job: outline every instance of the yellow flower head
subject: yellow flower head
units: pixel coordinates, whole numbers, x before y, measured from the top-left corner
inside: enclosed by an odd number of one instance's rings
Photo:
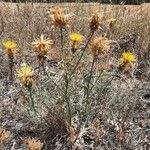
[[[136,56],[132,53],[128,52],[125,52],[122,54],[122,58],[120,60],[120,64],[122,64],[131,63],[136,61]]]
[[[33,70],[28,66],[23,66],[18,72],[17,76],[20,77],[24,77],[28,76],[29,77],[30,76],[31,78],[34,74]]]
[[[77,33],[72,33],[70,36],[70,40],[73,41],[78,42],[82,42],[83,38],[83,36],[81,34]]]
[[[9,137],[10,139],[11,133],[10,132],[5,130],[5,129],[0,128],[0,144],[1,144],[7,140]]]
[[[98,37],[100,38],[96,38],[92,41],[91,46],[91,50],[93,55],[96,56],[100,54],[102,54],[106,53],[109,49],[110,44],[110,40],[104,39],[106,38]]]
[[[82,41],[83,40],[83,36],[81,34],[77,33],[72,33],[70,36],[71,43],[72,49],[71,50],[73,53],[76,52],[77,49],[79,45]]]
[[[35,48],[35,49],[37,53],[38,57],[45,57],[45,54],[46,56],[49,49],[52,44],[52,40],[48,39],[44,39],[44,35],[41,35],[41,37],[30,44]]]
[[[17,44],[15,42],[11,41],[6,41],[2,43],[4,48],[5,48],[6,52],[9,56],[13,56],[16,52],[16,50]]]
[[[29,150],[41,150],[43,146],[43,143],[39,140],[35,140],[37,139],[31,138],[30,137],[24,141],[28,146]]]
[[[109,19],[108,20],[109,23],[113,23],[117,21],[118,20],[114,17],[113,17]]]
[[[117,20],[115,17],[111,17],[113,18],[108,19],[108,21],[110,28],[112,28]]]
[[[121,70],[128,70],[132,68],[133,66],[133,62],[137,61],[136,60],[136,57],[133,53],[129,52],[125,52],[121,55],[123,56],[119,59],[118,64],[118,69]]]
[[[25,66],[21,67],[21,68],[16,75],[19,79],[20,77],[21,82],[27,87],[31,87],[32,85],[33,79],[32,78],[34,75],[34,71],[28,66]]]
[[[3,46],[7,49],[14,49],[18,46],[17,45],[15,42],[11,41],[5,41],[7,42],[3,42]]]

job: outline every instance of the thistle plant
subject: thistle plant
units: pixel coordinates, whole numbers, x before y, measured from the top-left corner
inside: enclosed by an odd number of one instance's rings
[[[86,94],[85,98],[86,96],[85,100],[86,98],[85,103],[85,115],[87,115],[89,113],[90,109],[91,105],[90,107],[89,97],[91,93],[91,87],[90,87],[93,74],[94,70],[93,71],[95,63],[99,55],[102,55],[108,53],[110,46],[110,40],[104,39],[106,38],[98,37],[100,38],[95,38],[92,40],[90,50],[91,48],[91,53],[93,57],[93,58],[90,71],[89,73],[89,77],[87,81],[87,86],[85,96]]]
[[[37,76],[40,75],[40,80],[34,79],[36,68],[34,70],[29,66],[25,65],[19,69],[16,75],[19,78],[22,85],[21,94],[15,90],[7,90],[13,99],[13,93],[17,94],[17,100],[23,100],[28,103],[23,103],[29,105],[28,110],[29,119],[39,127],[44,128],[38,132],[42,132],[48,128],[52,134],[57,134],[53,141],[58,140],[59,134],[63,133],[63,137],[67,135],[70,142],[66,144],[69,148],[59,143],[55,143],[56,149],[105,149],[131,149],[135,146],[128,147],[127,144],[132,142],[131,136],[135,136],[134,131],[127,128],[128,118],[131,117],[132,110],[139,104],[142,98],[137,102],[137,92],[135,89],[134,78],[130,78],[124,73],[134,71],[134,65],[137,60],[136,55],[130,52],[124,52],[119,60],[117,58],[121,51],[117,51],[117,47],[120,50],[126,50],[126,39],[116,40],[123,34],[134,32],[138,29],[143,27],[144,31],[139,41],[138,45],[144,45],[145,52],[147,47],[142,40],[145,39],[145,32],[148,40],[147,24],[149,20],[146,18],[144,25],[141,26],[144,21],[144,17],[138,13],[138,16],[130,15],[131,21],[127,19],[128,11],[121,12],[117,5],[117,12],[113,11],[111,15],[118,17],[109,17],[109,11],[105,12],[106,16],[95,11],[96,5],[92,6],[88,10],[86,5],[85,13],[83,12],[84,8],[76,6],[78,17],[72,19],[73,13],[65,13],[65,9],[59,7],[55,7],[50,10],[51,27],[55,27],[55,35],[52,30],[46,26],[45,14],[37,15],[36,7],[32,7],[31,11],[25,5],[25,19],[22,13],[18,12],[7,14],[8,9],[6,9],[6,17],[1,17],[2,28],[9,32],[2,34],[2,40],[5,36],[14,37],[19,37],[20,47],[24,46],[24,50],[28,49],[28,43],[32,44],[32,48],[36,54],[38,64],[33,60],[28,58],[28,56],[32,57],[32,53],[28,55],[26,51],[22,53],[26,53],[25,58],[20,52],[21,56],[17,61],[17,64],[23,61],[29,61],[32,66],[38,65],[38,70]],[[9,58],[10,79],[12,82],[14,72],[13,70],[17,44],[12,41],[7,41],[2,44]],[[32,138],[28,138],[24,141],[29,150],[42,150],[45,143],[45,148],[50,149],[55,149],[50,147],[49,138],[49,131],[47,136],[41,135],[41,138],[46,137],[44,143],[39,140]],[[4,142],[10,137],[10,132],[0,128],[0,144]],[[31,43],[29,39],[37,34],[42,33],[52,34],[54,41],[42,35]],[[12,29],[19,29],[18,32],[10,32],[11,28],[6,21],[12,22],[16,20]],[[146,136],[143,143],[142,139],[137,142],[133,141],[134,145],[142,145],[148,141]],[[92,14],[89,20],[86,20],[91,11],[93,6],[95,13]],[[17,3],[17,10],[21,10],[22,6]],[[131,42],[135,42],[134,37],[131,37]],[[136,116],[130,120],[132,121],[137,120]],[[21,110],[19,107],[19,111],[24,111],[24,104]],[[69,6],[74,11],[75,6]],[[132,51],[136,52],[135,48],[134,45]],[[144,132],[141,128],[137,131]],[[75,21],[69,27],[71,21]],[[22,23],[26,25],[22,29]],[[147,127],[144,123],[141,127]],[[130,41],[130,37],[128,37],[127,42]],[[104,20],[105,17],[111,19]],[[134,23],[134,18],[138,19]],[[114,40],[111,44],[110,39]],[[1,88],[2,93],[5,89]],[[16,19],[12,18],[14,14]],[[120,14],[120,18],[117,22],[117,20]],[[141,149],[136,146],[135,149]],[[21,22],[20,27],[17,25]],[[91,146],[87,145],[92,142]],[[104,8],[100,10],[108,10]],[[110,51],[112,47],[114,51]],[[137,121],[134,125],[138,125]],[[32,129],[36,129],[34,125]],[[120,146],[116,146],[119,142]],[[140,55],[143,53],[140,50]],[[20,86],[17,87],[20,91]],[[128,24],[128,31],[126,29]],[[143,109],[145,110],[146,104]],[[138,136],[133,138],[137,139]],[[121,25],[121,31],[119,28]],[[51,48],[54,48],[52,52]],[[11,88],[15,88],[13,85]],[[2,10],[2,15],[4,14]],[[116,129],[116,124],[118,129]],[[70,143],[72,147],[70,148]],[[2,117],[3,119],[3,110]]]
[[[14,67],[14,56],[15,58],[17,44],[15,42],[11,41],[5,41],[7,42],[3,42],[3,46],[5,50],[6,55],[7,53],[9,63],[10,75],[10,81],[13,82],[14,69],[13,71]]]
[[[74,79],[76,70],[81,62],[82,59],[88,46],[89,45],[92,38],[97,29],[99,28],[102,22],[102,16],[98,14],[94,14],[91,18],[89,24],[90,31],[89,35],[85,44],[81,49],[79,58],[77,60],[74,64],[73,69],[70,70],[72,71],[66,72],[65,71],[64,80],[65,83],[64,86],[65,91],[64,92],[64,101],[66,104],[67,116],[68,120],[67,122],[67,126],[71,126],[72,124],[72,116],[73,118],[72,106],[70,98],[69,90],[70,92],[70,87]],[[90,82],[92,77],[94,65],[95,64],[95,60],[96,56],[94,54],[93,60],[90,72],[89,78],[87,84],[87,90],[85,96],[85,106],[83,118],[87,115],[87,111],[89,106],[89,102],[90,88]],[[79,34],[78,33],[74,33],[70,35],[70,38],[73,50],[76,50],[78,46],[82,40],[83,37]],[[101,43],[102,51],[107,44],[106,40],[104,45],[104,41],[103,43]]]

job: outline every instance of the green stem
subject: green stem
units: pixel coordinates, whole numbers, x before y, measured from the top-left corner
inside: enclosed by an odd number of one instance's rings
[[[44,64],[45,64],[45,58],[38,58],[38,60],[39,66],[35,69],[38,69],[37,77],[37,81],[38,80],[41,70],[43,69],[45,75],[46,74],[47,76],[47,72],[46,72]],[[37,83],[38,83],[39,82],[37,82]]]
[[[34,106],[34,101],[32,93],[32,88],[28,88],[30,100],[31,104],[31,108],[32,108],[34,112],[36,112],[35,105]]]
[[[61,58],[64,59],[64,55],[63,46],[63,29],[64,28],[60,27],[60,38],[61,42],[60,40],[61,44]]]
[[[63,51],[63,28],[61,26],[60,31],[61,43],[61,51]]]
[[[92,78],[94,65],[95,61],[95,57],[93,57],[93,59],[90,71],[90,75],[88,80],[86,93],[85,104],[85,109],[83,115],[83,117],[81,117],[79,126],[78,130],[80,131],[81,127],[83,124],[83,120],[87,115],[87,113],[89,109],[89,102],[90,90],[91,92],[90,87],[90,82]]]
[[[10,81],[13,82],[13,73],[14,61],[14,57],[12,56],[9,57],[9,62],[10,74]]]
[[[107,88],[116,76],[117,76],[118,72],[119,71],[117,71],[110,80],[105,86],[101,92],[103,94],[106,90]]]
[[[90,42],[92,37],[93,37],[94,33],[94,32],[95,31],[91,32],[88,40],[86,44],[82,50],[82,52],[78,60],[71,73],[69,78],[71,78],[79,64],[82,58],[85,51],[88,46],[89,42]]]
[[[64,95],[67,106],[67,114],[69,118],[69,126],[71,126],[72,117],[71,112],[70,103],[68,95],[68,91],[69,83],[67,75],[65,77],[65,84],[66,82],[65,89],[65,95]]]
[[[89,102],[90,90],[90,83],[92,78],[94,65],[95,61],[95,57],[93,57],[92,65],[91,66],[90,75],[88,81],[86,94],[86,98],[85,111],[85,115],[87,112]]]
[[[101,76],[102,72],[101,72],[97,78],[94,84],[93,83],[91,89],[90,87],[90,92],[91,92],[97,82]]]
[[[104,92],[105,92],[107,88],[118,74],[119,72],[119,70],[117,70],[112,77],[106,84],[104,88],[100,91],[98,96],[97,99],[103,99],[104,95],[105,96]],[[100,104],[103,105],[104,101]]]
[[[43,64],[41,64],[43,69],[44,75],[46,75],[49,79],[49,76],[46,70],[45,65],[45,58],[43,58],[42,63]]]
[[[37,77],[38,79],[41,69],[41,58],[38,58],[38,64],[39,62],[38,70]]]

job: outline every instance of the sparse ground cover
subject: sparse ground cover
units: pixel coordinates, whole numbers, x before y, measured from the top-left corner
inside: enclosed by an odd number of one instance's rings
[[[14,4],[1,2],[0,5],[0,110],[0,149],[13,150],[24,150],[28,149],[33,150],[99,150],[149,150],[150,146],[150,80],[149,60],[150,56],[150,4],[145,4],[133,6],[117,5],[101,5],[97,3],[70,3],[58,4],[18,3]]]

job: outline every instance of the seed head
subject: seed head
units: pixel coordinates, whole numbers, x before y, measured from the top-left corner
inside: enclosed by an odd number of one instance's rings
[[[96,38],[92,41],[91,45],[91,49],[92,53],[94,56],[98,56],[99,54],[103,54],[107,52],[109,50],[110,40],[104,39],[106,38],[98,37],[100,38]]]
[[[89,26],[91,30],[92,31],[93,31],[97,30],[100,25],[102,21],[103,16],[100,14],[96,13],[91,17],[90,21]]]
[[[40,35],[42,36],[38,39],[37,39],[33,42],[31,44],[33,47],[33,49],[34,47],[38,57],[40,58],[44,58],[47,54],[50,47],[53,43],[52,44],[52,40],[48,39],[44,39],[44,35]]]
[[[63,28],[66,27],[72,15],[70,14],[66,14],[64,13],[64,9],[63,9],[59,7],[56,7],[52,9],[51,12],[50,19],[51,17],[52,23],[55,27]]]

